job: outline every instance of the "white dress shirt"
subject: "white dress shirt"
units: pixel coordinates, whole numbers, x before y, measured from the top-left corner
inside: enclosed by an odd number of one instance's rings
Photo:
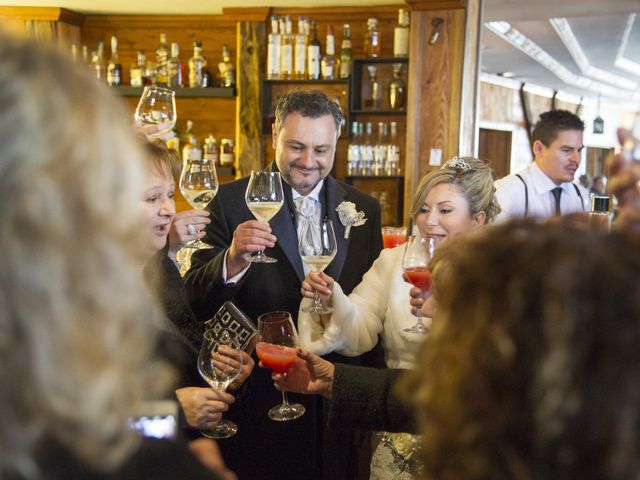
[[[557,185],[543,173],[537,164],[533,162],[526,168],[518,173],[526,184],[526,188],[522,181],[514,174],[503,177],[495,182],[496,197],[502,209],[495,222],[501,222],[513,217],[521,217],[525,216],[543,218],[555,216],[555,201],[552,190],[559,186],[563,190],[560,199],[561,214],[566,214],[578,212],[588,212],[590,208],[590,197],[586,189],[576,184],[568,182]],[[528,198],[528,208],[526,208],[527,203],[526,198]]]

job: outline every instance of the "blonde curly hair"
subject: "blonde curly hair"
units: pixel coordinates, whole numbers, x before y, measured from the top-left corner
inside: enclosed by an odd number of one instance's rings
[[[142,399],[166,385],[166,369],[149,359],[156,340],[146,321],[160,313],[143,288],[140,269],[144,259],[141,223],[136,207],[142,196],[144,174],[138,144],[125,124],[126,112],[107,90],[60,53],[37,44],[8,37],[0,32],[0,205],[0,262],[3,268],[0,293],[0,471],[17,471],[29,478],[37,469],[36,448],[44,439],[57,441],[91,467],[105,469],[117,466],[132,450],[138,441],[127,425],[127,418]]]

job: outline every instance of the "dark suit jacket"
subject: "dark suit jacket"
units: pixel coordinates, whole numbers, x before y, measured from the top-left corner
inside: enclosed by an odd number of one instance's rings
[[[273,264],[253,264],[238,285],[225,285],[222,278],[224,255],[232,240],[233,232],[239,224],[254,219],[244,200],[248,177],[220,187],[215,199],[208,207],[212,214],[204,241],[216,247],[196,252],[192,258],[192,266],[186,276],[187,290],[193,310],[201,320],[209,319],[226,300],[231,300],[255,321],[262,313],[278,310],[290,311],[295,323],[301,299],[300,288],[304,275],[295,226],[295,210],[289,185],[284,185],[286,202],[270,223],[278,244],[265,252],[278,260]],[[322,401],[317,398],[290,394],[290,401],[304,404],[306,415],[294,421],[278,423],[268,419],[267,411],[281,401],[280,394],[274,389],[269,370],[256,368],[251,376],[245,395],[225,414],[239,425],[238,435],[220,442],[225,460],[231,469],[237,472],[240,479],[281,479],[350,478],[347,465],[350,446],[326,438],[332,435],[324,426]],[[320,197],[325,215],[332,219],[338,244],[337,255],[325,271],[340,283],[347,294],[358,284],[381,250],[380,211],[377,200],[327,176]],[[335,209],[343,201],[354,202],[358,211],[363,211],[367,220],[364,225],[351,228],[349,239],[344,238],[344,229]],[[348,443],[349,433],[341,432],[339,436]]]
[[[370,430],[398,432],[417,432],[411,409],[392,391],[397,379],[405,371],[398,369],[377,369],[336,363],[334,378],[332,399],[330,403],[329,421],[331,426],[345,426]]]

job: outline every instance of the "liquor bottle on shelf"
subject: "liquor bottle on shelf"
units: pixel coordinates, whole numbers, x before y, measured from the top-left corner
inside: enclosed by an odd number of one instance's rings
[[[230,54],[228,46],[225,43],[222,48],[222,53],[223,61],[218,64],[219,80],[218,84],[222,87],[234,87],[236,83],[236,70],[234,65],[231,61]]]
[[[311,26],[312,36],[309,42],[307,51],[308,69],[308,80],[318,80],[320,77],[320,67],[321,45],[318,39],[317,30],[318,28],[316,20],[313,20]]]
[[[344,79],[349,77],[350,75],[352,59],[352,47],[350,35],[350,24],[343,24],[343,36],[341,44],[340,54],[339,77]]]
[[[377,140],[374,146],[374,175],[378,176],[382,176],[386,174],[385,166],[386,166],[388,143],[387,124],[384,122],[378,122],[378,135]]]
[[[268,37],[267,75],[267,79],[271,80],[280,79],[280,47],[281,39],[278,30],[278,16],[271,16],[271,32]]]
[[[164,33],[160,33],[160,43],[158,47],[155,51],[156,67],[157,71],[156,78],[156,83],[161,86],[168,86],[168,70],[167,63],[170,57],[170,53],[169,46],[167,42],[167,35]]]
[[[366,128],[365,135],[363,143],[364,147],[362,153],[361,174],[367,176],[371,176],[373,172],[374,157],[374,147],[372,135],[372,122],[366,122]]]
[[[295,39],[294,39],[292,22],[291,18],[288,14],[286,17],[281,18],[280,23],[281,36],[280,53],[280,77],[283,79],[289,80],[293,78],[293,70],[294,60],[293,56]]]
[[[192,143],[197,142],[197,139],[193,138],[194,134],[192,133],[193,125],[193,120],[187,120],[185,125],[185,129],[180,136],[180,144],[185,146]],[[185,160],[183,156],[183,164]]]
[[[117,38],[115,35],[111,37],[111,55],[107,69],[107,84],[111,86],[119,86],[122,81],[122,67],[119,62],[117,48]]]
[[[93,52],[92,59],[92,66],[95,77],[99,80],[106,81],[106,68],[104,60],[104,45],[103,41],[98,41],[97,51]]]
[[[367,21],[367,27],[368,31],[365,40],[365,56],[372,57],[379,57],[381,54],[381,40],[380,35],[378,29],[378,20],[375,18],[369,18]]]
[[[180,149],[180,143],[179,132],[176,125],[175,127],[175,124],[172,130],[174,135],[166,141],[166,145],[168,149],[173,150],[177,153],[178,158],[182,157],[181,156]]]
[[[381,109],[382,91],[382,86],[377,77],[377,65],[367,65],[367,69],[369,76],[369,81],[366,85],[368,86],[364,90],[362,98],[363,98],[363,109],[376,110]],[[364,96],[366,92],[367,96]]]
[[[82,60],[83,64],[88,66],[90,65],[90,61],[88,49],[87,45],[83,45],[82,48]]]
[[[202,55],[202,44],[200,40],[196,40],[194,43],[194,50],[193,57],[190,58],[188,62],[189,72],[189,87],[194,88],[205,86],[205,81],[204,79],[207,63],[205,59]]]
[[[155,85],[157,80],[157,71],[156,64],[154,60],[146,60],[143,72],[143,85],[147,86],[150,85]]]
[[[393,55],[397,57],[408,57],[409,53],[409,9],[400,8],[398,12],[398,23],[394,29],[394,38]]]
[[[179,58],[179,46],[177,42],[173,42],[171,45],[171,58],[167,61],[168,83],[168,87],[184,87],[184,66],[183,62]]]
[[[294,78],[300,80],[306,79],[306,66],[307,60],[306,56],[307,52],[307,38],[308,34],[307,30],[308,22],[306,18],[302,16],[298,18],[298,33],[295,37],[294,52]]]
[[[129,72],[130,78],[130,85],[133,87],[141,87],[145,85],[143,79],[145,72],[145,55],[143,51],[138,51],[136,56],[136,60],[131,64]]]
[[[393,79],[389,86],[389,105],[392,110],[401,110],[405,108],[406,100],[406,84],[402,77],[403,64],[397,63],[393,65]]]
[[[184,145],[183,150],[183,164],[186,164],[188,160],[197,161],[202,161],[202,148],[201,150],[197,137],[191,133],[188,138],[188,142]]]
[[[327,28],[325,50],[325,54],[322,58],[321,63],[321,73],[323,79],[336,79],[336,68],[335,45],[335,39],[332,25],[328,23]]]
[[[361,157],[361,147],[359,131],[359,123],[354,121],[352,124],[352,138],[350,143],[348,147],[347,158],[347,175],[356,175],[359,173]]]
[[[213,134],[209,134],[204,143],[204,147],[203,158],[209,161],[211,165],[219,166],[219,157],[220,153],[218,145],[216,140]]]
[[[390,122],[390,135],[387,149],[386,170],[386,174],[392,176],[399,175],[400,173],[401,150],[397,132],[397,122]]]
[[[233,139],[225,138],[221,140],[220,149],[220,165],[225,166],[232,167],[234,163],[234,143]]]

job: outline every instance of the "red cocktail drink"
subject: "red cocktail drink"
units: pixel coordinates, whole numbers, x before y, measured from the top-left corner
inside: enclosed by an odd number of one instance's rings
[[[277,373],[283,374],[287,372],[290,367],[295,363],[297,355],[295,349],[288,347],[263,342],[259,342],[256,346],[256,354],[263,364]]]
[[[422,290],[429,290],[431,283],[431,274],[426,267],[413,267],[404,270],[412,284],[416,287]]]

